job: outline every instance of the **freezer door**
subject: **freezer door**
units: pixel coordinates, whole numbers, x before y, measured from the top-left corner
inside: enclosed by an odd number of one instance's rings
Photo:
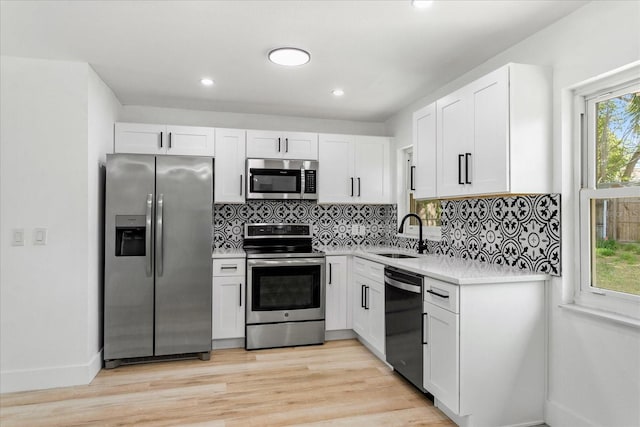
[[[153,207],[155,180],[155,157],[143,155],[118,155],[107,155],[105,215],[105,261],[104,306],[104,360],[149,356],[153,355],[154,311],[153,239]]]
[[[155,340],[155,355],[179,354],[209,351],[211,347],[212,240],[213,162],[212,158],[159,156],[156,160],[156,258],[155,319],[156,323]]]

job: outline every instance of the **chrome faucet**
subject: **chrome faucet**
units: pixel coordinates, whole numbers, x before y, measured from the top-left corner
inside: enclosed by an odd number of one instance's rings
[[[413,213],[409,213],[402,218],[398,231],[399,233],[403,233],[404,224],[406,219],[410,217],[414,217],[418,220],[419,224],[419,231],[418,252],[419,254],[423,254],[423,252],[427,247],[426,243],[423,242],[423,235],[422,226],[423,228],[422,220],[417,214]]]

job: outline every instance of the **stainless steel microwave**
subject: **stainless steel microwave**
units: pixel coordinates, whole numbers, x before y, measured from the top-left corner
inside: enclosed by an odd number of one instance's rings
[[[247,187],[246,191],[247,199],[268,199],[317,200],[318,161],[302,160],[262,159],[247,159]]]

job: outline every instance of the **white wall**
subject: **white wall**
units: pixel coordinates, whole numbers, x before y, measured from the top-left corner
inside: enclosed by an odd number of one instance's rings
[[[395,136],[397,147],[411,144],[411,116],[414,111],[496,68],[508,62],[517,62],[551,66],[554,74],[554,126],[553,130],[554,162],[554,191],[562,194],[562,237],[563,277],[551,280],[549,297],[549,328],[548,387],[546,422],[553,427],[570,426],[599,426],[616,427],[640,425],[640,330],[563,311],[557,305],[571,301],[577,278],[575,274],[577,252],[573,244],[576,213],[574,207],[576,194],[573,179],[572,162],[576,155],[572,147],[568,109],[571,98],[567,96],[567,90],[583,81],[640,59],[640,1],[595,1],[491,59],[435,92],[405,108],[387,122],[388,133]]]
[[[124,106],[120,121],[146,123],[162,123],[178,125],[186,125],[265,130],[300,131],[326,133],[354,134],[361,135],[386,136],[386,126],[382,123],[306,118],[302,117],[268,115],[262,114],[248,114],[221,112],[190,110],[142,106]]]
[[[104,196],[106,153],[113,153],[114,124],[118,119],[122,107],[110,88],[103,82],[93,69],[89,67],[88,77],[88,169],[87,190],[89,195],[88,212],[88,271],[88,303],[87,307],[88,331],[88,351],[87,356],[90,361],[91,370],[99,371],[102,363],[101,351],[102,345],[103,292],[104,280]]]
[[[87,64],[81,63],[7,57],[3,56],[0,61],[1,100],[0,113],[0,190],[0,392],[89,383],[100,366],[98,328],[96,324],[99,289],[97,213],[99,208],[99,193],[95,162],[105,148],[89,148],[88,140],[97,140],[109,115],[89,121],[89,115],[103,115],[100,98],[109,99],[92,75],[91,95],[89,89],[90,69]],[[33,231],[34,227],[47,227],[48,239],[46,246],[33,246]],[[26,238],[25,246],[11,246],[11,230],[24,227]]]

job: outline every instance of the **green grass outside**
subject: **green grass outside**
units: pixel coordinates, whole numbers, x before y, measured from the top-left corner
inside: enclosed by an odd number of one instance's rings
[[[640,242],[624,243],[613,241],[601,241],[597,243],[596,252],[596,286],[599,288],[639,295],[640,295]]]

